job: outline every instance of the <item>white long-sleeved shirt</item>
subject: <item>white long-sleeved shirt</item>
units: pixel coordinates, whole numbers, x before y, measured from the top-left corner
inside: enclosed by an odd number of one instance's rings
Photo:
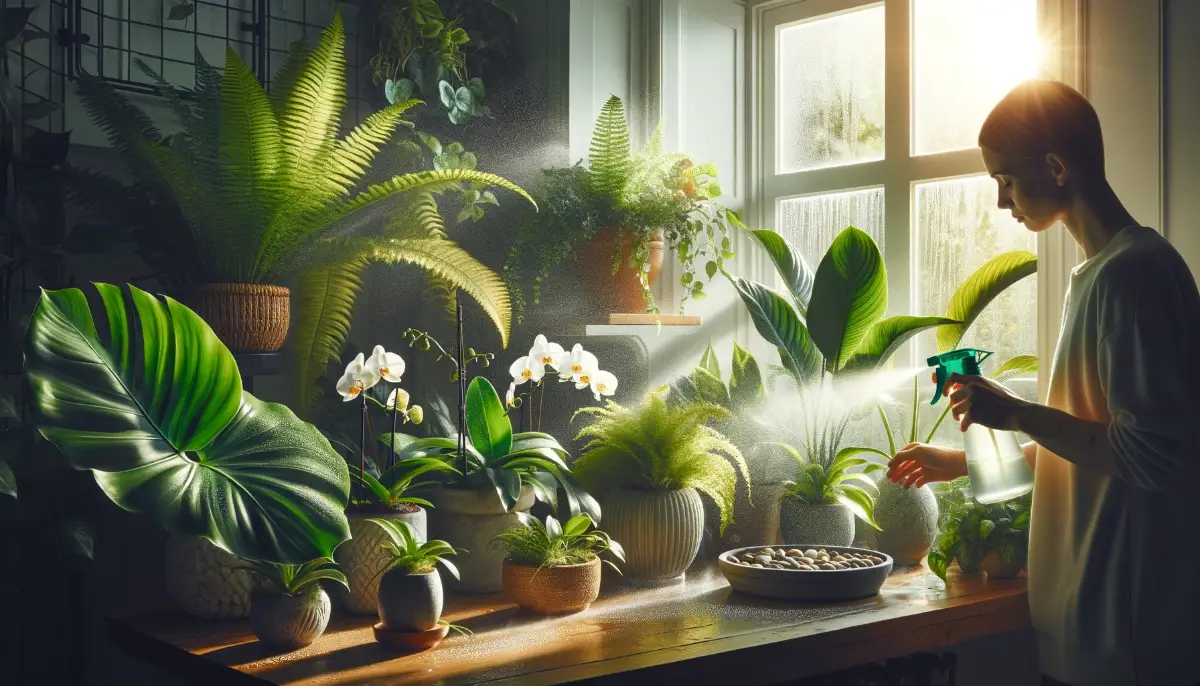
[[[1029,599],[1043,673],[1073,686],[1189,686],[1200,683],[1200,381],[1200,298],[1193,276],[1175,249],[1153,229],[1135,226],[1121,231],[1106,247],[1072,272],[1052,373],[1047,404],[1080,418],[1108,424],[1107,441],[1071,461],[1038,447],[1031,524],[1028,575]]]

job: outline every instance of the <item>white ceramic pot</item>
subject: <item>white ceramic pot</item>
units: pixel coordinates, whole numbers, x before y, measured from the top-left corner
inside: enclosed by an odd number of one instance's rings
[[[438,488],[430,492],[429,499],[436,507],[429,513],[429,533],[431,538],[443,540],[456,548],[468,550],[450,559],[460,572],[460,581],[443,571],[443,581],[451,590],[469,593],[494,593],[503,590],[503,568],[504,552],[491,547],[491,541],[502,532],[520,524],[518,513],[526,512],[533,506],[535,499],[533,488],[525,484],[512,511],[506,512],[495,492],[470,489]]]
[[[780,524],[785,544],[804,544],[848,547],[853,543],[855,535],[855,516],[849,508],[840,504],[807,504],[790,497],[783,500],[780,505]]]
[[[938,535],[938,509],[936,496],[928,485],[917,488],[906,488],[883,478],[877,480],[878,492],[874,507],[875,520],[882,530],[874,531],[875,549],[892,557],[898,566],[917,566],[926,557]]]
[[[704,509],[702,500],[696,490],[691,488],[673,491],[639,491],[615,489],[605,496],[602,504],[603,529],[623,547],[626,559],[624,563],[617,563],[623,574],[623,580],[652,582],[669,580],[681,577],[696,557],[704,533]]]
[[[262,643],[275,647],[293,650],[310,644],[326,630],[331,613],[331,601],[326,592],[317,584],[313,584],[306,592],[296,596],[276,595],[257,590],[253,592],[250,615],[253,631]]]
[[[173,602],[187,614],[206,619],[225,619],[246,617],[250,612],[252,580],[243,561],[203,538],[172,533],[168,538],[165,551],[165,575],[166,589]]]
[[[349,591],[337,584],[337,596],[347,610],[355,614],[372,615],[377,613],[378,594],[381,572],[390,558],[381,548],[382,543],[390,540],[382,528],[366,520],[373,518],[407,522],[415,531],[420,542],[428,541],[426,512],[419,508],[414,513],[393,512],[389,514],[348,514],[352,539],[343,542],[335,551],[334,558],[345,574],[350,587]]]

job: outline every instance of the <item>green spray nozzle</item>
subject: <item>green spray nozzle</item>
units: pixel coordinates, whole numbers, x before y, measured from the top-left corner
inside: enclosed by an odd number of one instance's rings
[[[952,373],[956,373],[966,376],[976,376],[981,375],[979,364],[993,353],[989,351],[967,348],[963,348],[928,358],[927,365],[936,368],[935,375],[936,391],[930,405],[935,405],[943,395],[944,387]]]

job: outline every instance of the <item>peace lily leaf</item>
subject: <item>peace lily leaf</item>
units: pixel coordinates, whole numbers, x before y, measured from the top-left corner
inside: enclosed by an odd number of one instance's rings
[[[702,367],[697,367],[692,371],[691,381],[701,401],[725,407],[729,405],[729,395],[725,385],[719,378],[709,371]]]
[[[482,377],[474,377],[467,390],[466,405],[467,430],[472,444],[490,462],[504,457],[511,450],[513,438],[511,423],[495,389],[488,380]]]
[[[887,308],[887,278],[882,256],[869,234],[851,226],[837,236],[818,267],[813,286],[813,295],[807,315],[808,329],[816,346],[825,357],[827,371],[835,372],[843,368],[854,354],[872,326],[883,316]]]
[[[1038,361],[1036,356],[1030,355],[1018,355],[1006,361],[989,375],[994,380],[1001,383],[1015,376],[1022,374],[1033,373],[1038,371]]]
[[[900,347],[918,333],[936,327],[957,324],[957,320],[941,317],[893,316],[879,321],[872,325],[853,356],[842,369],[847,372],[866,372],[875,370],[885,366]]]
[[[1037,259],[1034,253],[1026,251],[1012,251],[1000,255],[988,261],[962,283],[951,298],[946,316],[961,323],[944,327],[937,332],[937,345],[940,354],[957,348],[966,332],[985,307],[1006,289],[1022,279],[1037,272]]]
[[[754,356],[734,342],[732,369],[728,388],[731,402],[736,408],[755,402],[765,394],[765,388],[760,370]]]
[[[794,299],[798,309],[802,315],[806,314],[812,295],[815,275],[800,253],[795,250],[788,242],[775,232],[767,229],[760,229],[751,232],[765,249]]]
[[[702,356],[699,366],[707,371],[713,376],[720,379],[721,374],[717,358],[713,348],[709,345]]]
[[[344,461],[314,427],[297,419],[285,406],[262,402],[243,392],[235,360],[202,319],[172,299],[161,301],[131,286],[129,294],[137,310],[136,324],[118,287],[97,283],[111,331],[108,341],[100,341],[84,295],[79,289],[44,291],[30,320],[25,348],[26,375],[33,391],[32,413],[38,429],[77,469],[90,469],[107,496],[124,509],[149,515],[167,530],[206,537],[229,552],[246,558],[298,564],[327,555],[350,534],[343,510],[349,494],[349,475]]]
[[[731,281],[745,304],[760,335],[779,350],[782,364],[796,380],[807,381],[816,377],[821,371],[820,352],[814,344],[802,319],[780,294],[758,283],[745,280],[740,277],[730,276]]]

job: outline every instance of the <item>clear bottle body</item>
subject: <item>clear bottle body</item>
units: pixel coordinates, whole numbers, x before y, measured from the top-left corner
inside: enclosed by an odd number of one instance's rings
[[[1003,502],[1030,492],[1033,487],[1033,476],[1021,446],[1015,434],[1007,431],[994,430],[977,424],[971,424],[965,433],[964,438],[967,469],[975,499],[984,504]]]

